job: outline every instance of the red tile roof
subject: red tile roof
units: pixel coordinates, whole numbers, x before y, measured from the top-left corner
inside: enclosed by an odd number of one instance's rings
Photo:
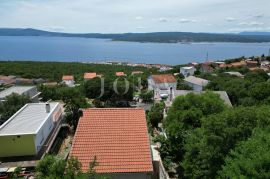
[[[171,74],[163,74],[161,75],[152,75],[152,79],[153,79],[155,83],[176,83],[177,81],[175,77]]]
[[[143,109],[136,108],[104,108],[102,109],[94,108],[83,110],[83,117],[81,117],[79,121],[70,155],[77,157],[82,164],[82,168],[85,173],[88,170],[89,164],[93,159],[96,156],[98,164],[95,168],[96,173],[115,173],[144,172],[151,172],[153,171],[149,140],[147,130],[145,113]]]
[[[97,74],[95,73],[84,73],[84,79],[91,79],[97,77]]]
[[[63,81],[74,80],[74,77],[71,75],[63,75],[62,79]]]
[[[123,72],[116,72],[116,76],[125,76],[125,73]]]

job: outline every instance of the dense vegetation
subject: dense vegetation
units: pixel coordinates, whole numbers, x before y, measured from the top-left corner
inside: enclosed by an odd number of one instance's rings
[[[230,153],[225,159],[225,164],[219,174],[223,178],[232,178],[239,175],[239,178],[270,178],[270,167],[269,163],[270,159],[270,132],[269,128],[264,130],[258,129],[254,131],[251,137],[247,140],[239,143],[233,151],[232,149]]]
[[[251,178],[253,177],[258,178],[269,175],[267,168],[267,161],[263,157],[263,152],[269,150],[270,141],[265,139],[270,125],[270,106],[266,105],[259,105],[248,107],[241,106],[235,108],[231,108],[225,105],[223,101],[217,95],[209,92],[200,95],[190,94],[176,98],[168,112],[168,115],[164,122],[167,138],[159,136],[155,139],[161,143],[160,153],[165,166],[169,171],[173,166],[177,168],[179,177],[188,178],[215,178],[219,176],[226,178],[231,178],[243,176]],[[260,143],[262,139],[265,144],[258,146],[261,147],[258,151],[255,145]],[[254,160],[255,164],[250,164],[250,160]],[[249,172],[250,167],[254,168]],[[260,131],[265,131],[261,135]],[[254,144],[247,147],[250,144]]]
[[[96,167],[98,164],[95,157],[94,157],[92,162],[89,163],[89,168],[87,172],[85,173],[82,172],[82,164],[76,159],[78,158],[70,157],[70,158],[66,160],[50,155],[46,155],[43,159],[39,161],[36,170],[36,178],[41,179],[71,179],[108,179],[109,177],[102,175],[96,173],[94,167]]]
[[[48,79],[54,81],[60,82],[63,75],[74,75],[76,81],[78,82],[83,81],[83,74],[86,72],[95,72],[101,74],[105,77],[115,76],[115,72],[121,71],[128,75],[130,75],[132,71],[143,71],[145,75],[156,71],[156,69],[149,69],[142,67],[135,67],[116,65],[89,64],[73,62],[41,62],[25,61],[21,62],[11,61],[0,61],[0,75],[15,75],[27,78],[41,78]]]
[[[259,71],[255,72],[249,72],[245,73],[245,77],[243,78],[235,77],[227,74],[219,73],[215,76],[208,74],[200,75],[204,78],[210,80],[210,82],[206,88],[206,89],[211,90],[222,91],[226,91],[228,94],[233,105],[242,105],[247,106],[259,104],[269,104],[270,100],[270,85],[269,80],[268,82],[269,77],[266,72],[262,71]]]
[[[31,102],[30,101],[29,97],[22,95],[12,94],[6,97],[4,102],[0,102],[0,125],[10,118],[13,114],[14,114],[22,107],[27,103]]]
[[[249,35],[241,34],[242,35],[234,34],[224,34],[202,33],[178,32],[166,32],[144,33],[135,33],[113,34],[99,34],[97,33],[79,34],[61,33],[44,31],[40,30],[32,29],[0,29],[0,36],[37,36],[60,37],[74,37],[97,38],[111,39],[119,41],[145,42],[173,43],[182,42],[270,42],[270,36],[267,34],[259,35],[247,34]]]

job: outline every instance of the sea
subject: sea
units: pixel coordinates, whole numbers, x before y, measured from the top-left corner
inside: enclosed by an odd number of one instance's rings
[[[118,61],[133,63],[162,64],[174,65],[181,64],[185,64],[191,62],[216,61],[240,57],[261,56],[262,54],[269,55],[270,43],[210,43],[206,42],[202,43],[149,43],[131,42],[113,41],[109,39],[80,38],[68,37],[52,37],[36,36],[32,37],[20,36],[0,36],[0,61],[52,61],[75,62],[95,62]]]

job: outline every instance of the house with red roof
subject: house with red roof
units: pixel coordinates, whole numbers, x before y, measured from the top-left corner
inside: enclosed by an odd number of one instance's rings
[[[148,90],[153,90],[154,92],[154,99],[158,99],[170,97],[167,95],[171,93],[169,92],[172,90],[176,90],[177,86],[177,81],[175,77],[171,74],[161,74],[159,75],[153,75],[149,76],[147,80],[148,80]]]
[[[125,76],[127,75],[123,72],[116,72],[115,75],[119,77],[124,76]]]
[[[82,115],[79,121],[75,135],[70,155],[77,158],[81,163],[83,172],[88,172],[89,164],[95,157],[98,164],[94,169],[97,173],[109,175],[110,177],[120,179],[150,179],[153,173],[153,167],[146,121],[145,111],[140,108],[90,108],[82,111]]]
[[[90,80],[96,77],[97,77],[97,73],[93,72],[89,72],[91,73],[84,73],[84,79],[85,81]]]
[[[162,74],[158,75],[152,75],[148,77],[148,89],[151,90],[167,90],[171,88],[176,89],[177,85],[177,81],[175,77],[171,74]]]
[[[69,87],[74,87],[75,86],[74,82],[75,84],[74,77],[71,75],[63,75],[62,79],[62,83],[68,86]]]

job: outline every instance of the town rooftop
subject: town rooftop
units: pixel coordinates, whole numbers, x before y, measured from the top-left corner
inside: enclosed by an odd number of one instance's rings
[[[28,103],[18,111],[3,124],[0,127],[0,135],[6,135],[27,134],[34,134],[38,131],[40,127],[47,119],[55,109],[58,105],[60,103],[49,103],[50,105],[50,111],[48,114],[45,107],[46,103]]]
[[[188,76],[188,77],[184,79],[184,81],[198,85],[203,85],[201,86],[207,85],[209,81],[201,78],[198,78],[194,76]]]
[[[2,99],[9,95],[12,95],[10,94],[15,93],[21,95],[26,92],[32,89],[33,88],[35,88],[35,86],[15,86],[11,87],[5,90],[0,92],[0,99]]]
[[[171,74],[162,74],[160,75],[153,75],[151,76],[154,82],[157,83],[176,83],[177,81],[175,77]]]
[[[144,110],[140,108],[105,108],[103,109],[93,108],[83,110],[83,115],[80,119],[78,125],[70,155],[78,158],[78,159],[82,164],[82,171],[87,172],[90,163],[94,158],[96,156],[98,164],[95,168],[97,173],[128,173],[151,172],[153,171],[149,140],[147,131],[146,118]]]

